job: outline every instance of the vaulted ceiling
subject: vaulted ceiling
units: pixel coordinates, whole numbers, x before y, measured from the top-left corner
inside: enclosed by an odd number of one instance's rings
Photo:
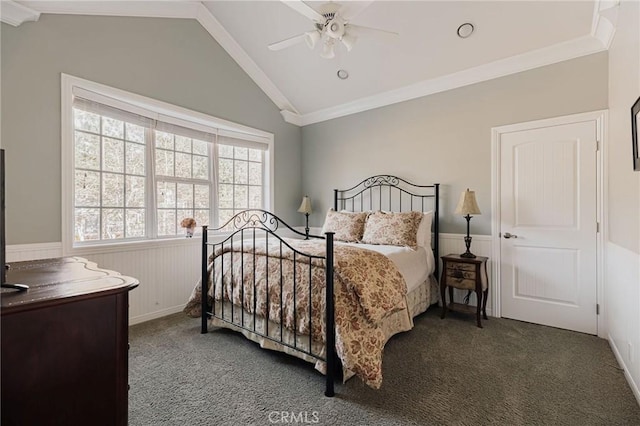
[[[618,1],[390,1],[352,2],[346,6],[356,13],[353,24],[396,32],[397,36],[374,37],[361,32],[350,52],[342,43],[336,43],[334,59],[321,58],[322,42],[311,49],[303,41],[278,51],[269,50],[267,45],[317,29],[313,21],[281,1],[175,1],[152,1],[2,1],[2,21],[16,25],[25,20],[38,20],[38,13],[58,13],[191,18],[198,20],[256,82],[281,110],[285,120],[298,125],[305,125],[553,63],[606,50],[613,35]],[[474,32],[467,38],[458,37],[457,30],[465,22],[473,25]],[[308,1],[306,5],[320,12],[326,2]],[[348,79],[337,78],[339,69],[348,72]],[[335,9],[346,3],[338,1]]]

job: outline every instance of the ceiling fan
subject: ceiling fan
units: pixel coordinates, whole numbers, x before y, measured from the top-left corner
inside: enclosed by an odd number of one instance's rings
[[[269,45],[270,50],[280,50],[304,41],[312,50],[318,42],[322,41],[322,51],[320,56],[327,59],[335,57],[335,45],[341,43],[350,52],[359,36],[397,36],[398,33],[351,24],[352,19],[366,8],[373,1],[351,1],[341,5],[332,2],[324,4],[317,11],[300,0],[295,1],[283,0],[286,5],[314,22],[316,29]]]

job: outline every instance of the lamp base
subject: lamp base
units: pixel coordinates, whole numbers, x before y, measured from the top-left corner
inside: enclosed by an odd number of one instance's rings
[[[467,233],[467,235],[464,239],[466,247],[466,252],[461,254],[460,253],[460,257],[465,258],[474,258],[477,256],[470,252],[470,248],[472,239]]]

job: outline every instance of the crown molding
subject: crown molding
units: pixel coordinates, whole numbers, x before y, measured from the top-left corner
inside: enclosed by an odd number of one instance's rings
[[[585,36],[569,41],[486,64],[400,88],[333,107],[302,115],[301,120],[303,126],[353,114],[457,88],[556,63],[600,52],[606,50],[605,46],[597,39],[591,36]]]
[[[284,110],[280,110],[281,114],[286,122],[299,126],[303,126],[302,116],[300,114],[291,112],[292,111]]]
[[[113,16],[145,17],[166,18],[195,18],[198,7],[202,5],[200,1],[80,1],[70,1],[21,1],[21,4],[39,11],[40,13],[59,14],[82,15]]]
[[[11,0],[4,0],[0,2],[0,17],[1,21],[8,24],[16,27],[27,21],[37,21],[41,13],[37,11],[17,3]]]
[[[421,82],[333,107],[301,115],[293,105],[232,37],[210,11],[199,1],[88,1],[84,2],[70,1],[22,1],[2,0],[2,21],[16,26],[27,20],[37,20],[41,13],[177,18],[188,18],[197,20],[279,109],[285,121],[298,126],[304,126],[445,91],[477,83],[607,50],[613,40],[620,0],[596,0],[594,10],[591,34],[562,43],[451,74]],[[30,11],[29,18],[12,22],[5,20],[7,5],[21,11]]]
[[[601,41],[607,50],[609,49],[613,40],[615,33],[619,8],[620,4],[620,0],[596,0],[594,7],[594,12],[591,33],[591,35]]]

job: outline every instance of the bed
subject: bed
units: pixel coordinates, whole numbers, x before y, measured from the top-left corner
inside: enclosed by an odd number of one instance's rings
[[[184,310],[187,314],[201,317],[201,333],[207,333],[210,326],[236,330],[265,348],[287,353],[315,364],[315,368],[326,375],[325,395],[334,396],[334,381],[341,368],[343,381],[357,374],[369,387],[380,388],[382,381],[382,354],[384,346],[390,337],[413,328],[413,318],[438,301],[437,271],[438,239],[439,185],[417,185],[391,175],[375,175],[347,189],[334,190],[333,208],[328,211],[321,235],[312,235],[298,231],[267,210],[248,210],[238,213],[221,228],[211,229],[203,226],[201,276]]]

